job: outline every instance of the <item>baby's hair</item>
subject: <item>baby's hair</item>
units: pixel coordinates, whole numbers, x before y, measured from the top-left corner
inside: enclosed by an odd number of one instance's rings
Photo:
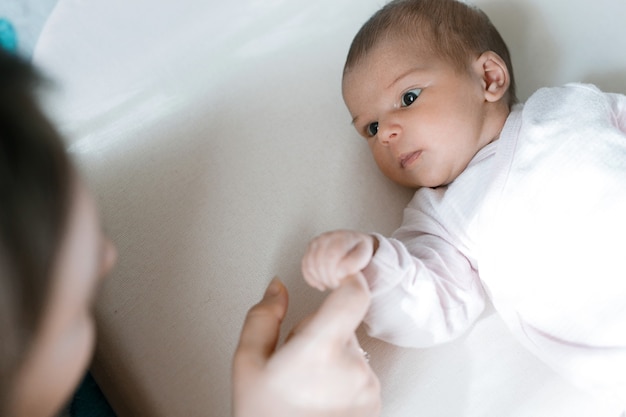
[[[509,72],[510,84],[508,91],[508,102],[509,108],[517,102],[512,64],[508,48],[498,31],[484,12],[477,8],[456,0],[394,0],[375,13],[362,27],[354,38],[349,51],[344,69],[344,74],[360,62],[381,39],[402,39],[408,42],[415,42],[428,48],[429,52],[448,61],[459,71],[466,71],[470,60],[487,51],[493,51],[503,59]]]

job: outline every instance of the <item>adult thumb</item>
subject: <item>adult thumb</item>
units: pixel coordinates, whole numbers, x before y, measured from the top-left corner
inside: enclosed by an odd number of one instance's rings
[[[269,284],[261,301],[252,307],[248,312],[243,325],[238,346],[234,358],[234,367],[240,365],[245,367],[252,365],[264,364],[274,351],[279,337],[281,323],[286,314],[288,303],[288,294],[286,289],[278,278],[274,278]]]

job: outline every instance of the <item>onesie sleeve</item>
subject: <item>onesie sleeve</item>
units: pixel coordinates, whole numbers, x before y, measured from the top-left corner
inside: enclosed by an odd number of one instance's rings
[[[379,247],[373,259],[363,272],[368,280],[372,294],[372,303],[364,321],[370,335],[396,345],[407,347],[427,347],[449,341],[463,334],[475,321],[484,309],[485,295],[476,270],[465,256],[445,238],[445,233],[436,233],[440,227],[423,213],[407,208],[404,225],[390,239],[374,233],[379,242]]]
[[[611,93],[607,93],[607,94],[612,105],[613,116],[614,118],[614,123],[621,132],[626,133],[626,96],[621,94]]]

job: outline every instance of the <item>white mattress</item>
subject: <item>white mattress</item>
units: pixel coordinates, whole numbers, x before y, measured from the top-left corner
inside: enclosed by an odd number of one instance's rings
[[[100,336],[92,371],[119,416],[227,416],[230,411],[230,362],[244,314],[275,274],[284,279],[291,293],[291,307],[285,326],[290,327],[318,305],[322,296],[304,284],[299,272],[300,258],[310,237],[329,229],[348,228],[389,233],[399,224],[402,210],[412,193],[388,182],[377,170],[364,143],[357,138],[340,96],[341,69],[350,41],[362,23],[384,2],[380,0],[242,0],[226,2],[200,0],[60,0],[41,36],[33,59],[58,82],[55,91],[46,98],[47,108],[68,139],[68,145],[100,201],[107,229],[119,246],[120,262],[105,286],[97,308]],[[469,334],[454,343],[429,349],[399,349],[359,334],[383,385],[384,417],[433,416],[543,416],[550,417],[615,416],[613,412],[566,382],[521,347],[490,308]],[[567,0],[480,0],[511,48],[522,100],[538,87],[572,81],[592,82],[607,90],[626,92],[626,54],[613,52],[626,50],[626,2]]]

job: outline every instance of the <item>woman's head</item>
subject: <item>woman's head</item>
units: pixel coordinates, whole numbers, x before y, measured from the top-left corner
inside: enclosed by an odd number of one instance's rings
[[[99,251],[112,251],[101,233],[96,208],[79,180],[56,131],[39,109],[33,90],[40,79],[31,66],[14,56],[0,50],[0,192],[2,199],[0,206],[0,407],[3,414],[9,410],[14,415],[48,415],[61,405],[84,371],[93,345],[93,324],[88,309],[92,294],[83,287],[95,288],[97,271],[92,271],[84,264],[110,262],[111,255],[102,255]],[[87,251],[90,246],[97,246],[97,262]],[[82,320],[85,324],[71,328],[66,322]],[[80,367],[73,372],[67,369],[68,362]],[[73,356],[64,358],[62,350]],[[67,376],[72,382],[63,383]],[[58,374],[50,375],[56,369]]]

